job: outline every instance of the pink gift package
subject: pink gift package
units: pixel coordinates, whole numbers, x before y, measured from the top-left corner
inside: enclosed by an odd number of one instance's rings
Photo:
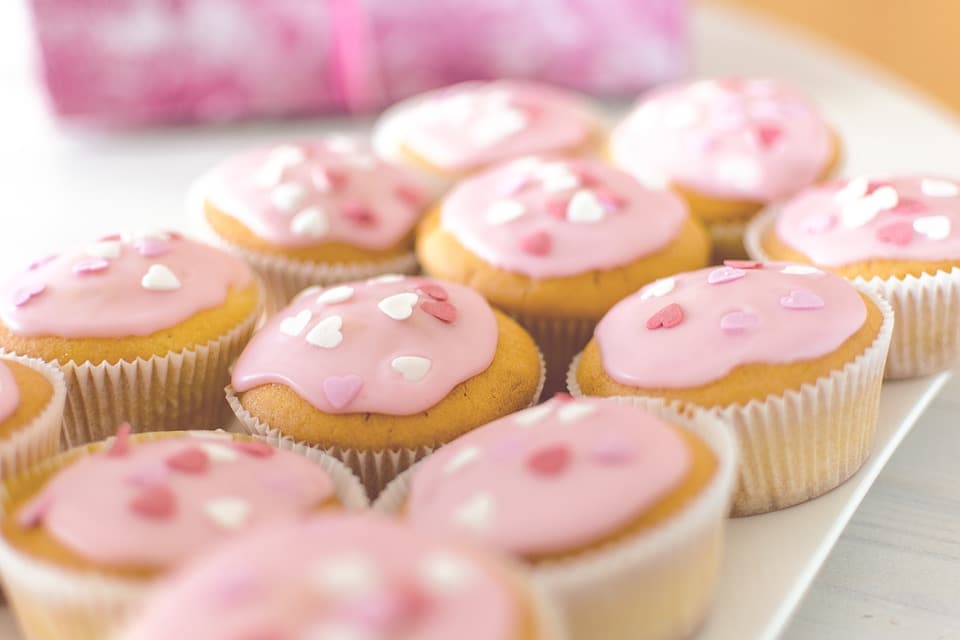
[[[503,77],[528,77],[601,95],[632,95],[653,84],[679,75],[687,69],[686,8],[684,0],[254,0],[31,0],[44,80],[55,112],[64,118],[120,125],[306,115],[321,112],[367,112],[414,93],[464,80]]]

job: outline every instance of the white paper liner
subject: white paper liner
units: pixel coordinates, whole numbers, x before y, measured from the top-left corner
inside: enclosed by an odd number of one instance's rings
[[[954,267],[950,272],[938,271],[934,274],[908,275],[904,278],[892,277],[886,278],[874,277],[868,280],[861,276],[850,281],[883,296],[892,306],[896,320],[886,370],[886,379],[900,379],[924,376],[951,369],[960,363],[960,269]],[[752,221],[747,230],[745,240],[748,251],[753,259],[770,260],[763,248],[763,239],[775,220],[778,210],[773,206]]]
[[[5,438],[0,439],[0,479],[6,479],[57,453],[59,447],[66,394],[66,385],[62,372],[56,367],[34,358],[5,355],[1,359],[12,361],[29,368],[43,376],[52,385],[53,393],[47,404],[34,419]]]
[[[241,432],[260,437],[272,445],[282,449],[296,450],[305,449],[316,449],[341,461],[353,470],[365,486],[371,498],[376,497],[389,482],[418,461],[433,452],[437,447],[425,446],[410,448],[371,450],[364,450],[336,447],[327,447],[298,441],[267,424],[262,422],[243,407],[231,384],[225,388],[227,402],[237,419],[237,427]],[[540,365],[540,377],[536,391],[528,407],[538,403],[545,382],[546,370],[544,358],[538,350]]]
[[[790,389],[779,395],[770,395],[765,400],[708,409],[710,413],[730,425],[739,443],[741,453],[739,487],[734,498],[732,516],[745,516],[782,509],[817,497],[840,485],[860,468],[872,450],[878,416],[881,382],[894,324],[892,308],[884,299],[869,289],[859,288],[881,311],[883,319],[878,335],[869,347],[841,369],[804,385],[798,390]],[[568,389],[573,396],[584,396],[575,377],[582,353],[574,359],[568,372]],[[669,405],[681,409],[682,403],[672,401]]]
[[[711,482],[692,503],[663,523],[631,537],[561,560],[540,563],[530,567],[534,578],[563,608],[573,638],[602,638],[610,640],[683,638],[690,636],[703,620],[712,597],[721,557],[722,537],[737,473],[737,445],[727,425],[706,411],[693,410],[680,413],[660,399],[637,397],[617,397],[609,400],[638,406],[671,423],[687,428],[704,440],[717,457],[718,467]],[[392,482],[374,503],[373,510],[398,515],[406,501],[414,467]]]
[[[36,559],[8,544],[5,538],[0,537],[0,570],[5,592],[26,640],[102,640],[113,637],[142,605],[154,580],[117,577],[59,567],[46,561]],[[356,477],[345,465],[319,452],[302,452],[327,472],[334,484],[336,496],[346,510],[361,510],[369,505],[364,489]],[[30,474],[42,474],[62,468],[73,460],[108,444],[107,440],[85,448],[72,450],[43,462],[31,469]],[[140,434],[134,438],[148,439],[179,435],[168,432],[161,434]],[[217,432],[191,432],[199,437],[217,437]],[[1,495],[5,503],[9,495],[5,486]],[[226,439],[234,436],[221,432]]]
[[[583,349],[592,336],[597,320],[583,318],[551,318],[520,312],[510,312],[510,316],[520,324],[531,336],[543,355],[546,366],[546,378],[543,390],[544,397],[549,397],[566,389],[566,369],[572,357]]]

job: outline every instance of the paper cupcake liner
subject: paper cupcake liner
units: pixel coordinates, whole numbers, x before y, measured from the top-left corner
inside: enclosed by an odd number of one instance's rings
[[[712,262],[719,264],[728,259],[742,259],[747,257],[747,252],[744,246],[744,234],[747,227],[747,221],[711,221],[705,222],[712,244]]]
[[[723,532],[736,477],[737,447],[730,430],[716,417],[703,410],[678,411],[659,399],[636,397],[617,397],[609,400],[638,406],[672,423],[688,429],[700,436],[715,453],[719,462],[713,480],[693,502],[667,521],[629,538],[564,559],[536,564],[531,567],[532,576],[560,604],[574,638],[634,639],[662,639],[688,637],[702,622],[711,601],[721,558]],[[407,500],[412,468],[392,482],[373,505],[373,510],[397,515]]]
[[[924,376],[951,369],[960,363],[960,269],[954,267],[950,272],[938,271],[934,274],[908,275],[902,278],[858,277],[851,280],[856,285],[876,293],[886,299],[894,310],[895,322],[886,371],[886,379],[900,379]],[[762,260],[771,260],[763,248],[763,238],[776,218],[777,208],[771,208],[759,216],[749,225],[746,235],[746,245],[752,258]]]
[[[113,637],[140,608],[154,580],[117,577],[59,567],[46,561],[36,559],[12,546],[0,536],[0,574],[9,603],[15,614],[25,640],[102,640]],[[338,461],[316,452],[305,452],[310,459],[321,465],[333,481],[337,497],[345,508],[352,510],[367,508],[368,502],[362,486],[350,470]],[[57,471],[78,458],[106,446],[105,442],[73,450],[42,462],[25,474],[7,481],[2,491],[3,517],[9,517],[5,506],[26,487],[36,486],[36,479]],[[135,439],[154,439],[178,434],[168,432],[161,434],[139,434]],[[194,432],[203,437],[217,437],[217,432]],[[222,437],[233,437],[224,432]]]
[[[30,368],[43,376],[53,386],[53,394],[47,404],[34,419],[7,437],[0,440],[0,479],[6,479],[25,470],[44,459],[55,455],[59,448],[66,393],[66,384],[63,375],[59,369],[38,359],[21,356],[4,355],[2,359],[13,361]]]
[[[406,448],[375,450],[366,450],[338,447],[327,447],[295,440],[281,431],[262,422],[243,407],[231,384],[225,390],[227,402],[238,420],[236,427],[242,432],[260,437],[275,447],[291,450],[315,449],[341,461],[354,471],[366,488],[369,496],[376,497],[389,482],[418,461],[433,452],[438,447],[430,446],[422,446],[415,448]],[[534,406],[539,400],[545,380],[546,370],[543,356],[538,352],[541,373],[536,391],[528,406]]]
[[[861,467],[873,448],[883,373],[894,325],[892,308],[885,300],[869,289],[861,289],[881,311],[883,319],[878,335],[866,350],[842,368],[803,386],[798,390],[791,389],[763,400],[752,400],[745,405],[737,404],[707,410],[732,428],[740,447],[739,487],[734,498],[732,516],[745,516],[782,509],[817,497],[840,485]],[[584,395],[575,378],[580,358],[578,354],[568,372],[568,388],[574,396]],[[682,411],[683,403],[674,401],[667,404]]]
[[[566,370],[570,360],[586,346],[593,334],[597,321],[585,318],[551,318],[520,312],[510,312],[511,316],[528,331],[543,354],[546,367],[546,377],[543,390],[543,397],[549,397],[566,389]]]

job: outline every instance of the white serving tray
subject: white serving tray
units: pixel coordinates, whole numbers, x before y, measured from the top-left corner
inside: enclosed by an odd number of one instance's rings
[[[5,241],[0,249],[0,275],[27,263],[31,258],[75,241],[131,227],[187,226],[182,202],[191,179],[224,155],[249,146],[283,139],[308,137],[332,128],[365,126],[340,120],[284,122],[212,128],[188,128],[107,136],[58,129],[45,114],[31,76],[18,64],[27,48],[22,3],[0,2],[0,26],[12,27],[0,36],[0,91],[4,92],[0,114],[0,180],[4,200],[2,220],[16,230],[16,242]],[[819,99],[847,145],[847,169],[852,173],[898,171],[955,171],[960,165],[960,125],[944,111],[868,67],[746,15],[699,6],[694,19],[695,66],[702,74],[759,73],[789,80]],[[946,375],[884,386],[876,449],[864,468],[842,487],[814,501],[784,511],[731,522],[715,608],[697,640],[767,640],[779,634],[835,542],[890,455],[946,380]],[[14,640],[18,637],[7,612],[0,609],[0,640]]]

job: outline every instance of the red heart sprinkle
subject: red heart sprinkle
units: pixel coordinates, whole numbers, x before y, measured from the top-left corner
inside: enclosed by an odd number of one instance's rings
[[[202,474],[208,469],[209,463],[209,459],[206,453],[202,449],[195,447],[190,447],[179,452],[171,456],[166,459],[166,465],[172,469],[186,473],[195,474]]]
[[[275,452],[274,448],[265,442],[259,441],[239,441],[234,443],[234,448],[242,452],[255,457],[264,458],[271,457]]]
[[[428,300],[421,303],[420,307],[423,311],[436,318],[446,323],[454,323],[457,317],[457,310],[455,306],[446,301],[434,300]]]
[[[418,285],[417,289],[424,294],[435,300],[444,301],[449,298],[447,291],[439,284],[425,282]]]
[[[362,204],[350,202],[343,205],[341,210],[343,217],[356,226],[363,227],[372,227],[377,225],[378,221],[377,217],[370,208]]]
[[[651,330],[663,328],[673,328],[680,324],[684,318],[684,313],[682,308],[677,303],[671,303],[661,309],[648,319],[646,323],[646,327]]]
[[[559,220],[566,220],[567,210],[569,203],[569,198],[551,198],[545,202],[544,207],[546,214],[552,218]]]
[[[557,392],[554,396],[555,400],[560,403],[565,403],[573,401],[574,399],[572,395],[568,393],[564,392]]]
[[[550,236],[547,232],[539,231],[526,235],[520,239],[520,247],[522,251],[531,255],[538,256],[544,256],[550,253],[552,245],[552,241]]]
[[[739,269],[753,269],[758,268],[763,264],[759,261],[741,260],[724,260],[723,264],[729,267]]]
[[[893,213],[902,214],[911,214],[925,212],[928,208],[927,206],[923,201],[911,198],[901,196],[896,207],[891,210]]]
[[[759,125],[755,130],[757,137],[764,148],[770,148],[782,137],[783,131],[778,127],[771,125]]]
[[[121,457],[127,455],[130,449],[130,436],[132,429],[130,423],[124,422],[118,426],[116,435],[110,447],[106,452],[106,455],[112,457]]]
[[[902,220],[897,222],[891,223],[877,229],[876,234],[877,239],[883,242],[903,246],[908,244],[912,241],[914,233],[911,221],[909,221]]]
[[[412,207],[418,207],[422,205],[423,201],[423,197],[419,190],[411,185],[402,184],[395,187],[393,192],[396,197]]]
[[[162,486],[147,487],[128,504],[133,512],[148,518],[159,519],[167,519],[172,517],[176,510],[175,495],[168,487]]]
[[[530,470],[539,475],[556,475],[564,471],[570,462],[571,455],[569,450],[566,446],[557,444],[543,447],[533,452],[527,459],[526,463]]]

